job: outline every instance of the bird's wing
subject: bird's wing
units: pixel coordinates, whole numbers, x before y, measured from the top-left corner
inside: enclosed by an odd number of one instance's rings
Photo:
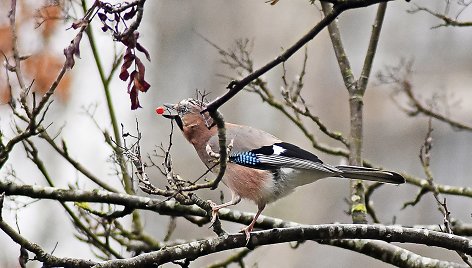
[[[259,169],[295,168],[299,169],[316,170],[329,173],[340,173],[341,171],[335,168],[325,164],[315,155],[292,144],[283,142],[279,142],[272,145],[263,146],[259,148],[244,152],[230,153],[230,162],[236,163],[241,165]]]
[[[317,170],[330,173],[340,173],[341,171],[335,168],[325,164],[315,155],[292,144],[284,142],[270,134],[261,130],[250,127],[226,123],[226,136],[227,144],[233,142],[233,147],[229,154],[229,161],[241,165],[258,169],[298,168],[302,169]],[[218,152],[219,150],[217,134],[210,139],[208,143],[214,152]]]
[[[229,123],[225,123],[226,133],[226,142],[227,146],[231,141],[233,144],[232,153],[246,152],[251,150],[276,143],[281,142],[281,141],[272,135],[268,133],[258,129],[247,126],[237,125]],[[218,137],[215,133],[215,135],[209,139],[208,144],[214,152],[219,152],[219,142]]]

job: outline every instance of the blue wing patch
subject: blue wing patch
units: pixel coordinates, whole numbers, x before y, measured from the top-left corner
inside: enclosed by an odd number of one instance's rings
[[[339,173],[339,170],[323,163],[317,156],[294,145],[287,143],[281,142],[271,145],[265,146],[249,151],[230,154],[229,161],[233,163],[252,168],[267,170],[276,170],[280,168],[294,168],[323,171],[321,172]]]
[[[253,167],[257,166],[261,163],[259,159],[255,153],[248,151],[250,152],[243,152],[230,155],[229,159],[231,162],[245,166]]]

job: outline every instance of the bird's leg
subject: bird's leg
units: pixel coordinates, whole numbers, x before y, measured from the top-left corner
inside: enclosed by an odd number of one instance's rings
[[[265,204],[258,206],[258,210],[256,214],[250,224],[246,227],[241,230],[241,231],[245,233],[246,237],[246,244],[249,242],[250,238],[250,234],[253,230],[255,224],[262,211],[264,210],[265,206]]]
[[[241,197],[237,194],[233,192],[232,193],[232,197],[230,201],[219,205],[210,200],[208,200],[212,209],[212,213],[211,224],[210,226],[212,226],[218,217],[218,211],[223,208],[237,204],[241,201]]]
[[[219,162],[220,154],[213,151],[209,144],[207,144],[206,147],[206,151],[208,155],[214,159],[209,160],[209,162],[217,163]],[[227,156],[228,154],[227,162],[229,158],[229,153],[230,153],[233,147],[234,141],[234,139],[231,139],[230,143],[227,146]]]

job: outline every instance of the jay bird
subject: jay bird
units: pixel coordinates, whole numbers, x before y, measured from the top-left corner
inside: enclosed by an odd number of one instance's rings
[[[257,219],[267,204],[283,197],[293,192],[296,187],[311,183],[326,177],[335,177],[365,180],[396,184],[404,183],[405,179],[398,173],[370,168],[342,165],[334,167],[324,163],[315,155],[292,144],[283,141],[268,133],[258,129],[247,126],[225,123],[226,137],[230,151],[226,170],[222,182],[231,189],[232,197],[230,201],[219,205],[211,202],[212,210],[212,223],[217,217],[218,210],[239,203],[242,198],[254,201],[258,207],[258,211],[250,224],[242,230],[245,234],[248,241]],[[186,138],[194,147],[200,158],[207,167],[212,169],[212,173],[218,173],[218,166],[215,166],[215,152],[219,151],[217,127],[207,112],[201,113],[206,107],[206,103],[193,99],[186,99],[176,104],[164,104],[167,109],[174,111],[178,114],[164,114],[165,118],[174,119]]]

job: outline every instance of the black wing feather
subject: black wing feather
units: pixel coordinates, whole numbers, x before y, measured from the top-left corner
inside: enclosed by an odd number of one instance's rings
[[[274,144],[287,150],[282,153],[279,155],[290,157],[301,159],[303,159],[318,163],[323,163],[318,157],[310,152],[303,149],[295,145],[289,143],[283,142]]]
[[[319,170],[319,171],[336,173],[340,172],[336,168],[326,165],[315,155],[292,144],[282,142],[271,145],[262,147],[246,152],[242,152],[231,154],[229,158],[231,162],[241,165],[259,169],[269,169],[269,170],[287,167],[288,168],[295,168]]]

